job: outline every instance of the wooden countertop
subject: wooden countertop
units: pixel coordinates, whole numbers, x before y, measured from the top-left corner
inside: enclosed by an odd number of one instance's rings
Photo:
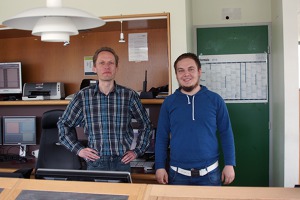
[[[121,195],[124,196],[128,196],[129,200],[142,200],[148,184],[137,184],[115,183],[88,182],[74,181],[60,181],[46,180],[28,179],[6,178],[0,178],[0,184],[4,190],[0,194],[0,199],[16,199],[19,197],[28,198],[29,196],[25,194],[21,194],[22,191],[25,191],[34,197],[39,197],[39,199],[53,199],[53,193],[57,195],[63,199],[65,199],[61,197],[68,197],[68,195],[74,196],[75,195],[80,196],[84,196],[88,199],[92,194],[94,198],[96,194],[99,200],[102,194],[103,195],[102,199],[106,199],[111,195],[113,197]],[[117,198],[120,199],[126,199],[124,198]]]
[[[20,193],[23,191],[39,197],[48,197],[47,199],[53,198],[53,193],[60,196],[69,194],[72,195],[83,195],[87,196],[92,195],[102,196],[113,195],[123,195],[127,196],[129,200],[137,199],[142,200],[175,200],[173,199],[182,200],[202,200],[206,199],[217,200],[226,200],[230,199],[235,200],[247,200],[251,199],[256,200],[283,200],[281,199],[290,200],[300,199],[300,190],[297,188],[269,187],[220,187],[204,186],[206,187],[196,186],[169,185],[137,184],[109,183],[92,182],[70,181],[61,181],[29,179],[5,178],[0,178],[0,184],[3,190],[0,194],[0,199],[14,199],[26,195]]]
[[[220,187],[216,186],[207,186],[203,187],[199,186],[167,185],[161,185],[149,185],[148,184],[144,199],[155,200],[192,200],[208,200],[206,199],[215,200],[264,200],[293,200],[300,199],[300,189],[298,188],[269,187],[236,187],[224,186]]]
[[[46,105],[44,106],[53,105],[69,105],[67,104],[71,101],[69,100],[35,100],[29,101],[17,100],[15,101],[0,101],[0,106],[35,106]],[[164,100],[165,99],[141,99],[142,104],[162,104]]]

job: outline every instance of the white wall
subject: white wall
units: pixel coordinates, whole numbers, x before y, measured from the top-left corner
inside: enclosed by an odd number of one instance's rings
[[[284,147],[285,149],[284,140],[284,98],[285,100],[284,91],[284,74],[283,39],[283,20],[282,13],[281,0],[275,0],[272,4],[272,42],[275,42],[272,45],[272,80],[273,78],[272,86],[275,90],[276,87],[276,92],[273,92],[271,97],[272,101],[271,109],[273,114],[272,117],[272,133],[270,142],[271,146],[272,157],[270,158],[272,167],[274,166],[269,174],[272,176],[272,181],[273,185],[277,185],[282,186],[284,183]]]
[[[284,112],[284,131],[282,132],[284,135],[284,186],[292,186],[296,183],[299,183],[299,93],[298,82],[299,78],[298,65],[298,43],[297,10],[298,0],[282,0],[283,32],[283,37],[284,77]],[[282,67],[281,65],[276,67]],[[273,80],[274,83],[277,80]]]
[[[263,23],[271,21],[271,13],[270,4],[271,0],[213,0],[193,0],[193,25],[203,25],[201,26],[209,25],[219,25],[232,24],[236,23],[240,24],[245,23]],[[240,20],[224,20],[222,17],[222,9],[226,8],[241,8],[241,16]]]

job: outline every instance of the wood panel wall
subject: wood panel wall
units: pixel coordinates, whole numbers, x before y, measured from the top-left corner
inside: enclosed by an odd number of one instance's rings
[[[120,58],[118,73],[116,77],[117,83],[124,85],[138,91],[142,90],[142,86],[144,79],[145,69],[148,73],[148,90],[152,87],[157,87],[169,84],[168,32],[167,27],[163,28],[160,27],[156,29],[149,29],[127,30],[123,31],[125,35],[126,43],[119,43],[120,31],[103,31],[105,32],[82,31],[79,35],[70,37],[70,45],[64,47],[62,43],[53,43],[41,42],[39,37],[32,36],[28,37],[8,38],[0,39],[0,62],[7,62],[20,61],[22,64],[22,73],[23,83],[32,82],[61,82],[65,83],[66,96],[79,90],[82,79],[88,78],[97,79],[97,76],[84,76],[84,56],[92,56],[97,49],[104,46],[112,47],[116,51]],[[149,60],[141,62],[129,62],[128,57],[128,33],[143,33],[148,32],[148,54]]]

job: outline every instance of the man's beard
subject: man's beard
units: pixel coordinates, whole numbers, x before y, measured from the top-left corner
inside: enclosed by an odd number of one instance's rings
[[[181,89],[186,92],[190,92],[194,89],[200,84],[198,83],[194,84],[196,85],[188,86],[181,86]]]

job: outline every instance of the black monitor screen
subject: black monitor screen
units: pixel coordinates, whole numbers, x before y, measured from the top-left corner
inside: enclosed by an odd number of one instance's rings
[[[6,145],[35,145],[36,143],[36,116],[3,116],[3,144]]]
[[[2,136],[3,138],[2,133],[2,119],[0,117],[0,145],[2,145]]]
[[[22,92],[22,82],[21,63],[19,62],[11,62],[7,63],[0,63],[0,94],[21,94]]]
[[[131,175],[130,172],[118,171],[104,171],[84,170],[62,169],[52,169],[40,168],[36,170],[35,178],[38,179],[55,180],[76,181],[82,181],[99,182],[103,182],[122,183],[132,183]]]

